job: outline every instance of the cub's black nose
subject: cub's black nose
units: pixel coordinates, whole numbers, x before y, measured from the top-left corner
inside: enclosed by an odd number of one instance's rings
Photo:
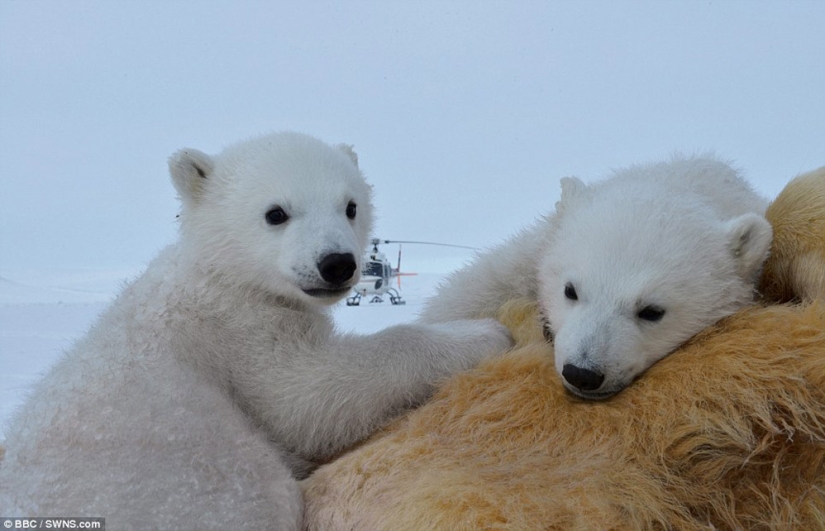
[[[354,255],[350,253],[343,254],[337,253],[333,253],[324,257],[318,264],[318,269],[323,280],[334,285],[339,285],[351,279],[357,267]]]
[[[571,364],[567,364],[563,366],[562,375],[566,381],[575,387],[583,391],[593,391],[599,388],[605,379],[604,375],[593,371],[575,366]]]

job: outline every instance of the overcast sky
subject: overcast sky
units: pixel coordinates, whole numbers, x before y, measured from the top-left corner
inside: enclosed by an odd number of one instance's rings
[[[594,181],[614,168],[663,158],[674,152],[714,151],[733,162],[764,196],[774,196],[792,176],[825,164],[825,2],[691,1],[679,2],[401,1],[78,1],[0,1],[0,268],[115,267],[142,265],[175,238],[177,205],[166,169],[166,158],[181,146],[215,153],[227,144],[264,132],[295,129],[334,143],[354,143],[367,179],[375,186],[380,238],[430,240],[483,247],[507,237],[550,209],[558,197],[558,179],[569,174]],[[444,250],[404,248],[411,264]]]

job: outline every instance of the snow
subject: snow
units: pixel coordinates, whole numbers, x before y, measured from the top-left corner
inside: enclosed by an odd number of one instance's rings
[[[113,299],[124,284],[141,273],[139,268],[127,269],[63,269],[41,270],[0,270],[0,442],[5,438],[5,426],[14,410],[23,402],[29,389],[72,344],[84,334]],[[343,301],[334,307],[333,314],[339,329],[346,332],[370,333],[392,325],[414,320],[425,299],[434,292],[443,274],[423,273],[416,276],[403,277],[401,293],[407,304],[392,306],[387,297],[384,303],[368,303],[364,301],[357,307],[347,307]]]

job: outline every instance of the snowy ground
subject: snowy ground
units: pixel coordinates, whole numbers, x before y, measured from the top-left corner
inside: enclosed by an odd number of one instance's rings
[[[85,332],[118,292],[123,283],[135,277],[140,270],[79,270],[60,269],[29,271],[0,270],[0,442],[4,439],[5,425],[14,409],[21,404],[30,386]],[[382,304],[363,304],[358,307],[346,307],[343,302],[334,308],[334,317],[341,330],[369,333],[391,325],[414,319],[425,298],[433,292],[443,274],[426,273],[410,277],[403,277],[401,294],[408,304],[401,306],[391,306],[388,301]]]

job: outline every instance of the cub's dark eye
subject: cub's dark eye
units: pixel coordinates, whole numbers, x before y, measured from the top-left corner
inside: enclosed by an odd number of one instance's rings
[[[567,299],[575,301],[578,300],[577,292],[571,283],[567,283],[564,290],[564,294]]]
[[[355,219],[357,210],[357,206],[354,202],[350,201],[347,206],[346,209],[346,216],[351,220]]]
[[[289,218],[286,212],[280,206],[276,206],[268,211],[265,215],[266,220],[268,224],[273,225],[279,225],[285,223]]]
[[[639,319],[651,322],[656,322],[662,319],[665,314],[665,310],[657,306],[653,305],[649,305],[640,310],[637,315]]]

